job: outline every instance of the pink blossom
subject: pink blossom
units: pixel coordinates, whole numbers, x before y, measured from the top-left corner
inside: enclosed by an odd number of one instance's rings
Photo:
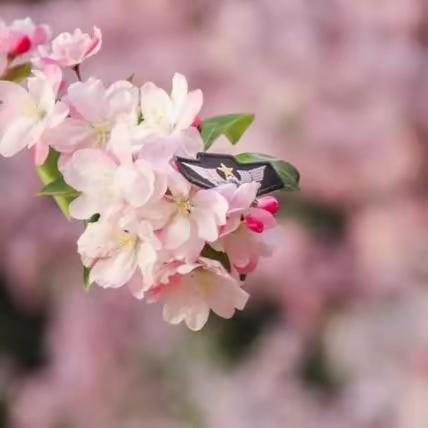
[[[217,190],[228,200],[229,208],[227,215],[227,224],[222,230],[222,236],[232,232],[238,228],[243,221],[249,228],[260,233],[266,229],[270,229],[276,225],[276,221],[272,214],[267,209],[259,208],[256,200],[259,183],[254,182],[252,183],[245,183],[239,186],[232,184],[222,185]]]
[[[124,204],[137,208],[152,200],[159,200],[167,188],[158,184],[155,174],[149,163],[141,159],[125,164],[119,164],[113,156],[99,149],[83,149],[75,152],[63,168],[64,179],[69,185],[81,192],[80,196],[71,203],[70,208],[71,216],[78,219],[87,219],[97,213],[102,214],[120,207]]]
[[[112,216],[102,217],[97,223],[90,223],[78,241],[78,251],[82,258],[83,262],[90,270],[89,283],[94,282],[104,288],[114,288],[121,287],[131,279],[137,271],[141,274],[145,289],[153,284],[153,269],[157,259],[160,243],[154,233],[151,225],[147,222],[139,222],[132,212],[127,214],[116,214]]]
[[[71,67],[79,65],[86,59],[94,55],[100,50],[102,43],[102,32],[96,27],[94,27],[92,36],[83,32],[79,29],[77,29],[72,33],[62,33],[52,41],[50,48],[43,46],[39,48],[39,52],[40,58],[37,59],[37,63],[42,62],[55,63],[62,67]]]
[[[45,25],[35,25],[30,18],[25,18],[27,19],[15,20],[9,26],[0,20],[0,53],[6,53],[9,59],[12,60],[18,56],[23,55],[41,45],[47,43],[51,36],[51,33],[49,27]]]
[[[65,154],[72,153],[77,149],[94,147],[95,148],[104,148],[109,141],[112,130],[117,123],[124,122],[136,126],[138,113],[138,90],[130,83],[126,81],[117,81],[107,88],[100,80],[92,78],[84,82],[76,82],[69,87],[64,100],[70,107],[70,116],[57,128],[49,133],[48,137],[52,146],[58,151]]]
[[[238,272],[244,274],[253,272],[257,266],[258,262],[261,257],[270,257],[272,253],[272,247],[265,241],[263,236],[257,231],[255,231],[246,224],[242,223],[239,227],[229,234],[222,236],[220,240],[216,242],[213,246],[215,249],[223,251],[227,254],[232,265]]]
[[[175,155],[190,157],[203,150],[203,142],[197,129],[192,126],[203,104],[203,95],[201,90],[188,91],[187,79],[177,72],[173,77],[171,96],[151,82],[145,83],[141,89],[141,111],[143,120],[138,128],[138,136],[144,143],[140,145],[143,153],[161,150],[171,158]]]
[[[33,77],[29,78],[27,83],[28,91],[16,83],[0,81],[0,154],[6,157],[11,157],[26,147],[30,148],[37,144],[41,139],[46,131],[57,126],[64,120],[68,113],[68,108],[63,102],[56,102],[56,96],[54,88],[49,78],[41,72],[37,72]]]
[[[235,314],[235,309],[242,310],[245,306],[249,296],[240,286],[239,282],[230,275],[218,261],[200,257],[196,263],[179,265],[175,272],[181,276],[172,276],[173,280],[166,285],[154,288],[150,292],[151,301],[158,300],[164,302],[163,316],[166,321],[172,324],[178,324],[184,321],[191,330],[198,331],[204,326],[208,319],[210,310],[224,318],[230,318]]]
[[[195,190],[177,171],[172,171],[169,178],[169,182],[168,187],[171,194],[166,198],[169,200],[172,213],[171,219],[163,231],[162,238],[165,248],[172,251],[178,258],[193,259],[197,257],[204,246],[206,242],[214,242],[219,237],[219,228],[226,223],[226,213],[228,209],[228,204],[226,199],[215,189],[211,189]]]

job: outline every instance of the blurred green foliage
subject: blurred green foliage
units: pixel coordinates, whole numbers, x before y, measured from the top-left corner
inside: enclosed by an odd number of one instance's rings
[[[216,353],[227,366],[233,367],[241,362],[247,355],[251,355],[252,348],[256,343],[258,338],[275,323],[279,319],[281,310],[276,302],[265,297],[262,299],[253,298],[244,311],[237,311],[231,320],[226,320],[214,315],[210,317],[206,330],[211,333],[212,345]]]

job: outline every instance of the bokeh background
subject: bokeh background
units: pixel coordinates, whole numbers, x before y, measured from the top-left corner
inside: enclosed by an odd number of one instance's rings
[[[213,317],[201,333],[190,333],[183,327],[171,327],[161,320],[160,307],[138,302],[125,290],[83,292],[75,241],[81,230],[78,224],[67,223],[50,200],[34,197],[40,186],[27,153],[0,163],[0,427],[15,428],[424,428],[428,427],[428,4],[423,0],[85,0],[18,1],[0,2],[0,17],[7,20],[30,16],[37,22],[51,24],[55,32],[99,26],[104,32],[104,50],[84,66],[82,74],[99,76],[109,82],[135,73],[137,81],[152,80],[169,88],[172,73],[180,71],[205,92],[204,116],[233,112],[255,112],[257,120],[235,151],[260,151],[274,154],[294,163],[302,172],[301,193],[282,196],[282,221],[274,238],[277,248],[274,258],[262,262],[258,271],[246,284],[252,296],[248,309],[226,322]],[[217,149],[232,150],[224,141]]]

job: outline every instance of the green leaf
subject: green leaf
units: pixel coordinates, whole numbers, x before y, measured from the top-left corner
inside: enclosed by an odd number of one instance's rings
[[[232,144],[236,144],[244,133],[254,120],[254,115],[250,114],[230,114],[228,115],[218,116],[206,119],[202,122],[201,129],[202,137],[205,143],[205,150],[208,150],[212,145],[216,139],[222,135],[225,135]]]
[[[236,156],[236,158],[239,162],[243,163],[260,162],[270,162],[280,177],[284,184],[283,190],[288,191],[295,191],[299,190],[300,174],[296,167],[289,163],[278,159],[272,156],[264,154],[258,153],[242,153]]]
[[[59,177],[59,178],[52,182],[44,186],[42,190],[39,193],[40,196],[66,196],[72,198],[78,197],[80,193],[70,186],[64,181],[63,177]]]
[[[31,72],[31,63],[27,63],[19,65],[18,65],[8,69],[2,79],[5,80],[18,83],[20,82],[29,76]]]
[[[52,149],[51,149],[48,157],[45,163],[41,166],[37,168],[37,172],[42,182],[45,186],[49,184],[54,182],[62,177],[62,175],[58,169],[58,163],[59,153]],[[75,200],[75,196],[63,195],[55,195],[54,198],[57,204],[67,219],[69,218],[69,213],[68,209],[69,205],[74,198]]]
[[[204,257],[212,259],[220,262],[227,271],[230,272],[231,270],[231,264],[228,256],[225,252],[217,251],[207,244],[201,253],[201,256]]]
[[[83,281],[84,289],[88,291],[90,289],[91,283],[89,282],[90,272],[90,268],[83,266]]]

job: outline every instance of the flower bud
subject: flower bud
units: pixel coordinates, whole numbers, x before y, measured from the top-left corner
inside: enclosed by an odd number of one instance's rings
[[[191,126],[196,128],[199,129],[200,129],[202,124],[202,120],[200,116],[198,116],[200,115],[196,116]]]
[[[271,196],[265,196],[258,199],[257,200],[257,207],[265,210],[274,215],[279,211],[280,206],[279,202],[275,197]]]
[[[9,56],[10,58],[14,58],[18,56],[26,53],[31,49],[32,45],[31,39],[28,36],[24,35],[17,39],[13,46],[10,50],[9,52]]]
[[[263,232],[265,228],[263,222],[256,217],[252,215],[248,215],[245,219],[246,225],[250,230],[257,233],[261,233]]]

